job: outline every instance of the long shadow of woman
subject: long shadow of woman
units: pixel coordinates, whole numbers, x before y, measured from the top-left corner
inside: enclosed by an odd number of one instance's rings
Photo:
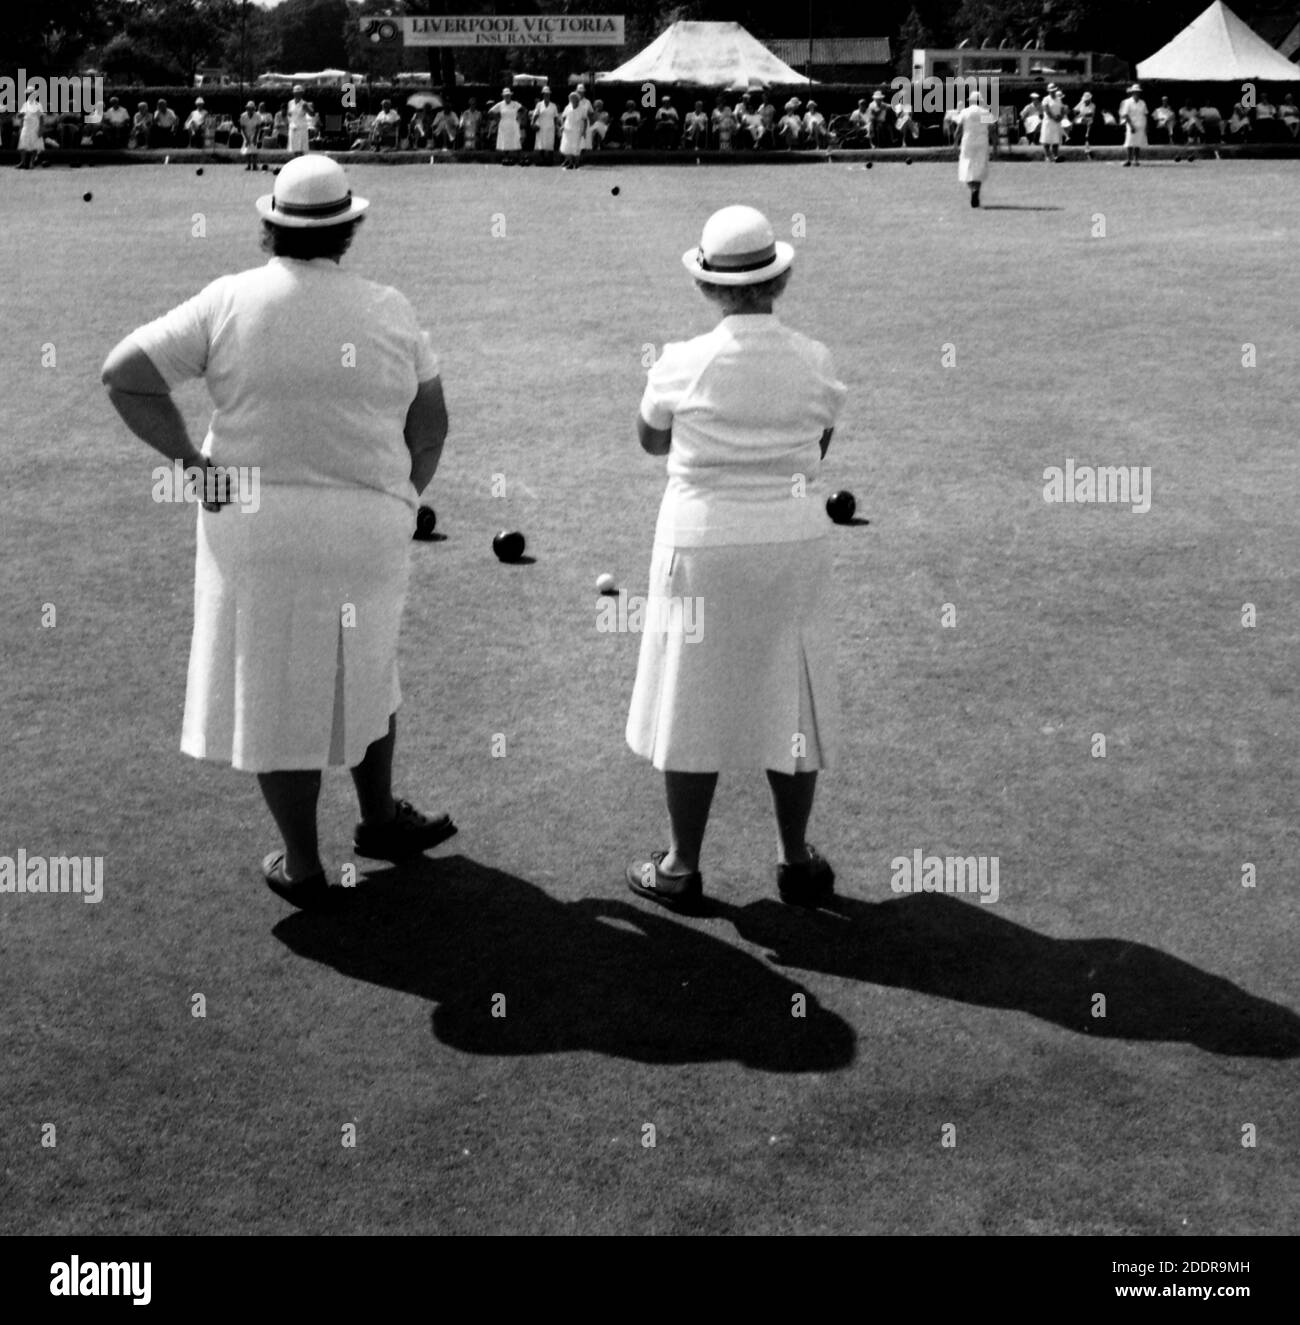
[[[976,1005],[1021,1010],[1076,1032],[1102,1038],[1187,1042],[1215,1054],[1283,1059],[1300,1056],[1300,1018],[1291,1010],[1248,993],[1229,981],[1146,945],[1115,938],[1053,939],[994,915],[985,906],[936,893],[920,893],[873,904],[839,897],[833,911],[801,916],[770,900],[723,909],[744,939],[770,950],[777,965],[914,990]]]
[[[851,1064],[857,1035],[845,1020],[821,1007],[806,990],[762,961],[688,924],[616,900],[589,899],[563,904],[524,880],[457,856],[416,861],[368,875],[339,914],[296,912],[272,931],[290,950],[349,976],[436,1002],[431,1024],[438,1039],[465,1052],[510,1055],[588,1050],[651,1064],[733,1060],[770,1072],[828,1072]]]

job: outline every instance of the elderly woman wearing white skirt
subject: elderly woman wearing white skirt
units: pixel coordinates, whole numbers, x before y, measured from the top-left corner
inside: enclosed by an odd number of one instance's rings
[[[519,118],[520,106],[513,98],[513,93],[509,87],[502,90],[502,99],[488,110],[489,116],[497,116],[496,151],[502,154],[502,164],[512,164],[517,161],[522,147],[521,131]]]
[[[991,148],[997,134],[997,120],[984,105],[982,97],[978,92],[970,92],[967,105],[957,117],[955,129],[959,144],[958,179],[969,186],[971,207],[980,208],[981,186],[988,172]]]
[[[330,906],[341,894],[327,883],[318,850],[316,811],[323,767],[350,766],[362,812],[353,843],[358,855],[394,861],[437,844],[457,831],[448,816],[427,817],[392,795],[392,764],[399,696],[396,656],[417,498],[437,468],[448,424],[436,360],[405,297],[339,267],[368,203],[351,195],[342,166],[324,156],[304,156],[282,168],[273,193],[257,200],[268,264],[216,280],[190,300],[127,336],[110,354],[102,372],[113,404],[132,431],[172,461],[195,467],[213,480],[198,516],[194,622],[181,748],[186,753],[254,772],[285,844],[262,862],[270,888],[300,907]],[[216,409],[201,451],[195,449],[170,394],[182,381],[203,376]],[[219,481],[222,472],[243,474],[238,506]]]
[[[37,92],[29,91],[19,113],[21,117],[21,127],[18,145],[19,160],[17,164],[17,169],[32,169],[44,148],[42,125],[43,121],[43,111]]]
[[[667,457],[668,482],[657,523],[639,662],[627,726],[629,746],[665,774],[671,846],[627,867],[630,890],[673,909],[692,910],[703,898],[700,851],[719,772],[764,768],[773,794],[779,840],[777,887],[785,902],[816,907],[832,896],[834,872],[805,839],[818,773],[832,762],[839,722],[831,605],[829,523],[816,479],[845,395],[825,346],[783,326],[771,310],[787,282],[794,249],[776,241],[766,217],[749,207],[727,207],[708,219],[700,245],[682,257],[700,290],[723,314],[712,333],[668,346],[650,371],[636,426],[644,450]]]
[[[1135,83],[1128,88],[1128,94],[1118,109],[1118,121],[1124,125],[1126,158],[1124,163],[1126,167],[1140,165],[1140,150],[1148,145],[1147,129],[1148,119],[1148,107],[1143,99],[1141,84]]]

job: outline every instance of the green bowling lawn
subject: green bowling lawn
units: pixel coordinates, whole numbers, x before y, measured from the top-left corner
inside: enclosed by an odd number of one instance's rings
[[[401,651],[400,792],[459,820],[460,836],[414,867],[364,869],[347,917],[295,915],[261,884],[257,863],[276,838],[252,779],[177,753],[190,625],[193,513],[150,501],[153,456],[115,420],[97,376],[117,338],[222,273],[260,263],[253,200],[271,176],[172,165],[11,173],[0,202],[8,242],[0,377],[0,854],[103,856],[104,900],[0,892],[1,1232],[490,1232],[1263,1233],[1300,1231],[1296,854],[1300,797],[1296,230],[1300,175],[1294,163],[996,164],[977,213],[949,165],[542,169],[355,167],[352,184],[373,206],[348,262],[411,296],[441,357],[453,429],[431,496],[445,541],[418,545]],[[794,914],[774,900],[774,837],[762,775],[722,781],[703,863],[711,915],[679,920],[626,894],[625,861],[666,843],[660,781],[622,742],[639,638],[598,630],[597,574],[643,592],[662,473],[631,433],[648,349],[710,325],[679,261],[713,208],[738,200],[762,207],[800,253],[781,316],[831,345],[851,395],[825,467],[868,523],[833,530],[846,725],[842,765],[824,779],[812,836],[838,870],[838,912]],[[892,890],[915,854],[997,858],[998,898]],[[1148,505],[1044,500],[1047,469],[1149,468]],[[335,870],[352,861],[350,780],[337,772],[322,797],[323,846]],[[500,566],[489,544],[501,527],[523,530],[534,565]],[[181,402],[200,437],[206,398],[194,387]]]

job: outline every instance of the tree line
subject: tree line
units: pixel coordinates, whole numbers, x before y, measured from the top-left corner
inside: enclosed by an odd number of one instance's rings
[[[1105,51],[1134,62],[1162,46],[1205,7],[1209,0],[877,0],[866,17],[860,0],[814,0],[807,6],[720,0],[496,0],[407,0],[285,0],[268,9],[244,0],[44,0],[8,10],[0,44],[0,67],[49,75],[94,69],[117,83],[190,84],[200,68],[219,68],[238,79],[251,80],[267,70],[286,72],[334,67],[389,78],[401,69],[428,70],[436,82],[450,85],[456,72],[475,82],[511,70],[610,67],[642,49],[673,20],[738,20],[761,39],[784,37],[889,37],[898,72],[907,72],[912,47],[975,44]],[[627,45],[570,51],[376,48],[361,37],[360,18],[372,15],[493,13],[623,13]],[[1255,0],[1234,6],[1247,23],[1294,12],[1294,0]]]

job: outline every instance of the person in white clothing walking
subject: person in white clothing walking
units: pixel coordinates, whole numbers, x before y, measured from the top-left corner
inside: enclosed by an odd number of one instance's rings
[[[980,196],[982,184],[987,177],[992,146],[996,140],[997,120],[983,102],[982,96],[977,92],[970,92],[966,108],[957,115],[956,132],[959,144],[958,171],[958,182],[968,184],[970,191],[970,206],[975,209],[981,206]]]

